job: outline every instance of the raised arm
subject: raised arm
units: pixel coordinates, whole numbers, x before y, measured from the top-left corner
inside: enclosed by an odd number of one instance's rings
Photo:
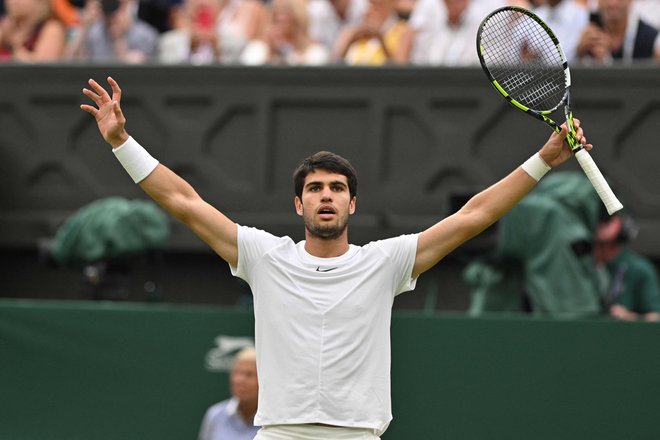
[[[542,170],[544,166],[554,167],[566,161],[573,154],[564,140],[568,131],[564,124],[561,134],[553,133],[539,152],[523,165],[498,182],[473,197],[458,211],[422,232],[419,237],[415,264],[413,270],[413,278],[429,269],[461,244],[480,233],[507,213],[527,194],[533,189],[538,180],[529,174],[537,174],[538,179],[542,175],[534,172],[536,166]],[[578,120],[574,120],[577,131],[577,137],[588,151],[592,148],[592,144],[587,144]]]
[[[83,104],[80,108],[95,117],[101,134],[110,145],[134,179],[145,192],[170,214],[185,224],[220,256],[232,266],[236,266],[238,257],[237,246],[237,225],[215,208],[204,201],[188,183],[164,165],[158,163],[128,135],[125,129],[126,120],[120,107],[121,90],[117,82],[109,76],[108,81],[112,90],[112,96],[94,80],[89,80],[90,89],[84,88],[82,92],[93,101],[96,106]]]

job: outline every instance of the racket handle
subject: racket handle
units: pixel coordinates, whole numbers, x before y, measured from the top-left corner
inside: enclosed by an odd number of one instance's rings
[[[613,192],[597,166],[590,154],[584,149],[580,149],[575,155],[580,165],[601,199],[610,215],[624,208]]]

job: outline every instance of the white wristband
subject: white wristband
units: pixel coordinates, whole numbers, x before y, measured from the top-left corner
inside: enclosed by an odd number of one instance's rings
[[[118,147],[112,150],[119,161],[128,173],[135,183],[138,183],[147,177],[157,166],[160,163],[154,158],[136,141],[131,136],[127,141]]]
[[[538,152],[523,163],[521,167],[528,175],[538,182],[551,168],[551,167],[547,165]]]

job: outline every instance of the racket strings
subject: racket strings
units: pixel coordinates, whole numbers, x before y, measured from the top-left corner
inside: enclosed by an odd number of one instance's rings
[[[489,18],[482,26],[479,43],[483,63],[493,78],[511,98],[532,109],[543,111],[551,111],[556,109],[564,99],[566,82],[565,73],[565,60],[559,47],[545,29],[537,21],[523,13],[512,10],[502,10]]]

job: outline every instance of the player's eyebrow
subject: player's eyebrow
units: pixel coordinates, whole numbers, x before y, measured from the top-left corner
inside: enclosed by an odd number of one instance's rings
[[[319,181],[311,181],[306,184],[305,183],[305,188],[309,188],[309,187],[321,185],[322,186],[326,184],[329,186],[340,186],[344,188],[348,188],[348,185],[342,181],[338,180],[334,180],[329,182]]]

